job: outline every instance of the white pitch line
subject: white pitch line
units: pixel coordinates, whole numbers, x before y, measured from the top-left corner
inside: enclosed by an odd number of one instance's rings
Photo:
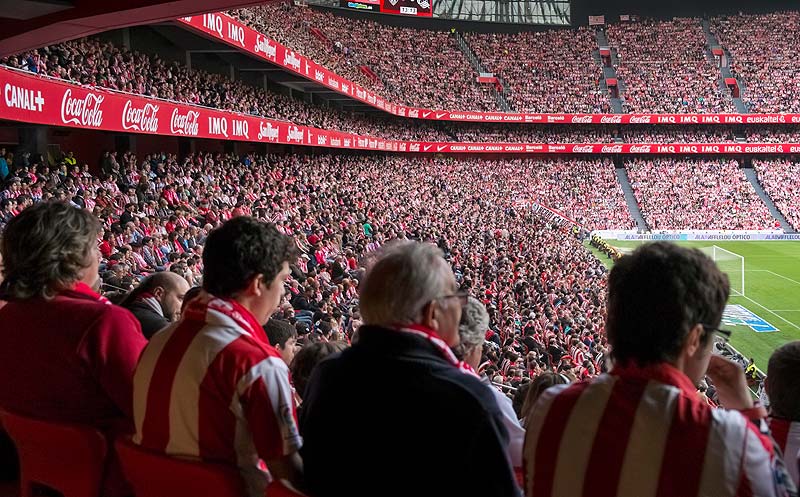
[[[778,273],[776,273],[770,270],[760,269],[747,269],[746,272],[767,272],[773,275],[786,280],[794,283],[800,285],[800,281],[795,280],[784,276]]]
[[[742,296],[740,297],[744,298],[757,305],[766,311],[769,312],[783,321],[791,325],[797,329],[800,330],[800,326],[799,326],[792,322],[786,319],[767,308],[762,305],[756,301],[746,296]]]

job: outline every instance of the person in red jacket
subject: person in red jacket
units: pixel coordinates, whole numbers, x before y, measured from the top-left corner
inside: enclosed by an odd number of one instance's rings
[[[39,419],[83,424],[97,428],[110,436],[133,431],[132,414],[132,387],[133,373],[141,351],[147,343],[135,318],[129,311],[111,304],[93,290],[98,282],[99,251],[96,243],[101,224],[91,213],[60,202],[46,202],[29,207],[9,223],[2,239],[3,281],[0,287],[0,298],[9,302],[0,310],[0,408]],[[103,496],[131,495],[117,466],[113,462],[108,469]]]

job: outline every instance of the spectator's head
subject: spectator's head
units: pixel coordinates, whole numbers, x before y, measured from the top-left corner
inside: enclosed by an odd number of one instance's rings
[[[230,220],[211,232],[207,239],[203,255],[204,272],[203,277],[203,288],[214,296],[235,299],[253,313],[259,323],[265,323],[267,319],[278,306],[283,292],[283,283],[289,273],[288,262],[295,257],[292,239],[278,232],[274,225],[268,225],[250,217],[242,216]]]
[[[186,279],[175,273],[170,271],[162,271],[150,275],[143,280],[126,301],[131,302],[136,299],[150,296],[156,299],[159,303],[165,318],[171,321],[176,321],[180,316],[183,301],[190,287]]]
[[[2,239],[2,254],[4,279],[2,291],[6,299],[26,299],[34,297],[52,297],[61,291],[72,288],[77,282],[82,282],[94,288],[100,279],[98,271],[100,256],[96,241],[101,228],[97,219],[90,212],[59,202],[43,202],[26,209],[8,223]]]
[[[486,332],[489,328],[489,317],[485,307],[480,301],[473,297],[469,297],[466,306],[463,307],[459,328],[459,334],[460,344],[455,347],[454,351],[457,357],[465,362],[477,371],[480,362],[482,350]]]
[[[770,402],[771,416],[792,421],[800,421],[800,383],[798,379],[800,375],[800,341],[794,341],[783,345],[776,350],[769,359],[766,383],[766,389]]]
[[[324,359],[330,355],[343,351],[347,348],[347,343],[338,341],[328,342],[318,342],[308,344],[298,351],[293,360],[290,368],[293,383],[298,394],[302,397],[310,379],[315,366]]]
[[[568,379],[562,374],[551,372],[544,372],[531,381],[530,385],[527,389],[527,393],[520,414],[520,419],[530,419],[534,406],[541,395],[544,391],[553,386],[569,383]]]
[[[397,242],[384,248],[363,279],[360,300],[360,308],[365,324],[391,327],[401,325],[416,324],[425,326],[435,331],[451,348],[459,343],[458,327],[461,315],[461,301],[456,294],[458,287],[451,269],[443,258],[440,250],[433,245],[416,242]]]
[[[200,294],[203,288],[199,286],[194,286],[187,291],[184,296],[182,300],[181,307],[181,314],[183,311],[189,302],[190,302]]]
[[[610,272],[608,287],[608,316],[606,327],[613,359],[618,363],[632,362],[642,366],[665,362],[672,364],[682,371],[696,384],[705,374],[711,352],[713,329],[719,326],[725,304],[729,295],[728,277],[718,269],[712,260],[696,249],[683,248],[669,242],[657,242],[641,246],[630,255],[622,257]]]
[[[275,347],[280,353],[282,358],[287,365],[290,365],[295,355],[296,351],[297,332],[295,327],[287,321],[272,318],[267,321],[263,328],[271,345]]]

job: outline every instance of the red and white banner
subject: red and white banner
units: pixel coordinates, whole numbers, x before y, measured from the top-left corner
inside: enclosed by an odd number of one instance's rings
[[[399,149],[399,142],[304,126],[247,115],[178,103],[72,84],[6,68],[0,68],[0,88],[2,92],[0,103],[0,119],[47,125],[96,129],[105,131],[167,135],[186,137],[314,146],[392,151]]]
[[[388,101],[383,97],[330,71],[317,63],[256,31],[224,13],[213,13],[199,16],[179,18],[177,22],[186,27],[245,52],[323,86],[394,115],[412,118],[449,121],[551,124],[735,124],[785,124],[800,123],[800,114],[570,114],[478,112],[436,110],[399,105]]]
[[[544,144],[518,143],[472,143],[410,142],[408,152],[463,154],[488,153],[517,154],[521,153],[526,154],[795,154],[800,153],[800,144],[771,144],[755,143],[743,144],[733,143],[711,144],[706,143],[640,144],[631,143],[625,144]]]
[[[0,119],[43,125],[73,127],[125,133],[153,134],[180,137],[227,140],[350,149],[357,149],[413,153],[486,154],[769,154],[800,154],[800,144],[556,144],[428,142],[395,140],[356,135],[335,130],[326,130],[248,115],[156,99],[73,84],[7,68],[0,67]]]

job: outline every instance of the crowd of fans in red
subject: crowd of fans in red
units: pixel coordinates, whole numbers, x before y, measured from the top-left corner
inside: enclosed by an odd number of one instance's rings
[[[491,308],[494,341],[501,347],[487,349],[487,368],[500,371],[498,381],[517,386],[521,378],[548,366],[540,356],[534,361],[523,356],[514,341],[533,333],[546,349],[551,340],[566,353],[561,366],[577,376],[583,375],[601,348],[603,267],[568,229],[549,226],[534,215],[530,202],[542,204],[580,222],[587,230],[634,226],[608,160],[557,159],[466,160],[324,155],[306,156],[237,156],[200,153],[181,158],[168,154],[139,157],[106,153],[98,175],[91,175],[68,156],[59,168],[19,161],[2,194],[3,224],[32,202],[54,198],[72,202],[91,211],[102,220],[105,231],[99,241],[103,260],[103,275],[108,291],[130,291],[145,274],[164,269],[180,274],[193,286],[200,283],[202,245],[209,231],[224,220],[244,214],[275,223],[280,231],[293,236],[302,253],[296,262],[299,273],[290,278],[284,308],[292,312],[291,297],[312,289],[311,302],[316,316],[326,315],[325,326],[314,325],[311,330],[331,340],[331,332],[352,332],[358,321],[357,278],[370,254],[390,240],[411,238],[437,243],[448,255],[460,281]],[[591,344],[577,346],[564,341],[563,329],[578,327]],[[566,357],[574,352],[582,359],[576,362]]]
[[[609,44],[618,49],[619,59],[617,74],[624,84],[623,98],[625,111],[635,113],[719,113],[736,112],[728,92],[719,89],[720,71],[710,64],[705,55],[706,47],[700,20],[692,18],[677,18],[671,21],[624,23],[610,24],[607,28]]]
[[[593,31],[585,27],[567,32],[556,30],[517,33],[513,34],[483,33],[469,33],[466,38],[486,70],[500,76],[510,91],[506,99],[516,111],[580,113],[607,113],[611,111],[608,95],[600,90],[599,81],[602,71],[592,57],[592,53],[598,49]]]
[[[767,14],[743,14],[714,18],[711,22],[711,28],[718,38],[722,46],[729,50],[732,57],[731,69],[734,74],[743,78],[744,85],[743,100],[752,113],[783,112],[800,112],[800,103],[796,97],[800,89],[800,71],[796,63],[796,41],[800,35],[800,12],[787,11]]]
[[[772,199],[776,206],[792,226],[796,227],[800,226],[800,185],[797,184],[800,177],[800,162],[795,158],[774,158],[753,159],[753,166],[757,171],[759,182]]]
[[[261,32],[275,34],[276,39],[339,74],[359,83],[396,103],[426,108],[483,111],[498,110],[491,87],[476,82],[476,75],[451,34],[446,32],[393,27],[367,20],[346,19],[328,12],[276,3],[236,11],[232,14]],[[361,67],[366,65],[378,78],[367,77]]]
[[[94,39],[80,39],[37,49],[3,59],[5,65],[79,83],[158,98],[251,114],[327,129],[343,130],[364,135],[398,139],[420,139],[434,141],[447,141],[449,137],[437,127],[418,120],[402,120],[388,116],[372,117],[317,105],[230,79],[229,75],[210,73],[196,68],[190,69],[181,63],[164,61],[158,56],[133,51]]]
[[[745,176],[737,161],[729,159],[649,159],[626,160],[626,168],[635,194],[643,214],[651,229],[695,229],[699,230],[742,229],[774,229],[776,222]]]

